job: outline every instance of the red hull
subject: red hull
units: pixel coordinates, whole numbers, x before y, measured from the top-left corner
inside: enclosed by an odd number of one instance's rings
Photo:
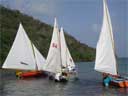
[[[22,73],[18,74],[18,77],[23,78],[36,77],[40,77],[41,76],[45,77],[46,75],[47,74],[43,73],[43,71],[31,71],[27,72],[20,72]]]
[[[123,81],[125,82],[125,85],[128,89],[128,80]]]
[[[112,80],[110,84],[110,85],[122,88],[124,88],[128,87],[128,80]]]
[[[30,72],[25,72],[20,75],[20,77],[30,77],[39,76],[43,73],[42,72],[34,71]]]

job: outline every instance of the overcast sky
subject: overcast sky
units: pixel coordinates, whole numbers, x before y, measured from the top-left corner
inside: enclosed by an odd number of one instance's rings
[[[73,36],[78,40],[83,43],[87,44],[90,46],[95,48],[99,37],[100,30],[101,30],[103,14],[103,4],[102,0],[0,0],[2,5],[6,6],[10,8],[19,10],[23,13],[27,14],[34,17],[35,18],[47,23],[53,25],[54,18],[56,15],[60,27],[63,26],[66,31]],[[107,0],[108,7],[110,12],[110,15],[112,22],[114,37],[115,37],[116,49],[118,56],[123,57],[128,57],[128,0]]]

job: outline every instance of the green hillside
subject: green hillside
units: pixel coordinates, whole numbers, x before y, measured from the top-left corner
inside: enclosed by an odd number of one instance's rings
[[[1,59],[0,57],[1,64],[2,64],[6,57],[11,47],[13,42],[16,35],[17,30],[19,25],[19,22],[23,22],[22,23],[30,39],[44,56],[45,58],[47,55],[47,54],[49,47],[50,44],[53,27],[52,26],[42,22],[29,16],[22,13],[19,12],[21,11],[13,10],[9,9],[2,6],[0,6],[0,40],[1,40],[0,44],[0,51]],[[73,37],[66,33],[65,32],[66,38],[66,40],[70,51],[72,56],[75,61],[90,61],[94,60],[95,56],[95,49],[92,48],[86,45],[81,43],[78,41]]]

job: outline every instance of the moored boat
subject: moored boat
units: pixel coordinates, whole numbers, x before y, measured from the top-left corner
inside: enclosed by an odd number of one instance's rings
[[[6,59],[2,67],[4,69],[12,69],[19,70],[21,71],[16,71],[16,76],[21,77],[30,77],[39,76],[43,69],[43,65],[45,64],[45,59],[35,46],[30,40],[27,35],[21,23],[19,24],[19,28],[14,41],[12,46]]]
[[[99,39],[97,44],[96,51],[96,55],[95,68],[93,68],[97,71],[101,72],[103,75],[103,84],[106,86],[110,85],[118,87],[128,87],[127,85],[128,83],[126,78],[125,80],[125,76],[120,76],[118,72],[118,68],[117,65],[118,67],[117,60],[116,61],[117,57],[115,50],[115,46],[113,34],[112,26],[110,17],[109,12],[107,5],[106,0],[103,0],[103,12],[104,10],[103,22],[101,31]]]

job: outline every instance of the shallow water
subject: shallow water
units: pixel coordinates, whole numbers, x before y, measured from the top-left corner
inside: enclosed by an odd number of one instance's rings
[[[116,88],[112,87],[110,88],[106,88],[101,85],[101,79],[102,81],[101,74],[93,70],[94,64],[94,62],[80,62],[82,63],[77,63],[78,65],[78,72],[79,80],[72,80],[65,84],[60,83],[56,83],[47,79],[48,78],[33,78],[25,80],[18,80],[15,76],[13,72],[9,72],[1,71],[0,78],[1,78],[0,87],[1,96],[128,96],[128,87],[127,89],[123,88]],[[119,62],[119,72],[122,73],[128,73],[128,59],[120,59]]]

